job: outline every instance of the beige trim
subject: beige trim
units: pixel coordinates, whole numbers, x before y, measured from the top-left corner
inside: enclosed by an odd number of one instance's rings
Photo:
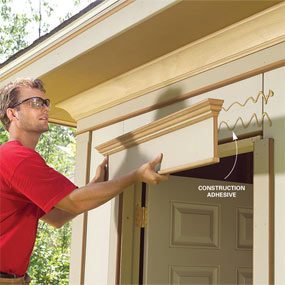
[[[214,116],[216,117],[213,117],[213,145],[214,155],[214,159],[217,158],[218,158],[218,146],[217,148],[218,144],[218,116]]]
[[[254,143],[254,219],[253,252],[253,284],[267,284],[274,285],[274,171],[273,156],[274,158],[273,148],[274,142],[272,138],[259,140]]]
[[[82,246],[82,250],[81,269],[81,284],[84,284],[85,276],[85,272],[86,254],[86,250],[87,234],[88,216],[88,212],[86,212],[84,213],[83,222],[83,231]],[[89,136],[87,150],[86,170],[86,174],[85,185],[87,185],[90,181],[90,174],[91,154],[92,138],[92,134],[93,133],[89,132]]]
[[[116,265],[116,284],[120,284],[121,274],[120,267],[121,269],[121,256],[122,232],[122,226],[123,220],[122,222],[123,216],[122,218],[123,214],[124,198],[124,193],[122,193],[119,195],[118,208],[118,225],[117,229],[118,237],[117,246]]]
[[[85,270],[86,252],[86,242],[87,234],[88,216],[88,212],[84,213],[83,214],[83,222],[82,239],[82,255],[80,267],[81,267],[80,272],[81,272],[80,279],[80,284],[84,284],[85,274]]]
[[[190,44],[120,76],[110,80],[62,102],[56,105],[68,111],[75,120],[79,120],[93,114],[107,109],[145,94],[184,79],[201,73],[219,66],[246,56],[285,41],[285,20],[284,16],[285,12],[285,3],[283,2],[264,11],[201,39]]]
[[[187,169],[187,170],[200,167],[209,165],[217,163],[219,163],[220,159],[216,157],[212,157],[214,158],[207,159],[192,163],[184,165],[182,165],[178,167],[168,168],[161,171],[158,171],[159,174],[169,174],[185,170]]]
[[[141,199],[142,183],[138,183],[123,192],[123,198],[122,221],[121,228],[122,226],[121,239],[121,252],[120,256],[121,261],[119,271],[120,269],[120,281],[116,284],[138,284],[139,276],[139,267],[140,245],[140,228],[135,225],[135,211],[136,207],[141,206]]]
[[[50,118],[49,121],[49,123],[52,123],[64,126],[72,127],[76,128],[77,124],[76,126],[76,123],[72,123],[67,121],[55,119]]]
[[[269,146],[268,144],[269,152],[269,174],[268,172],[269,180],[269,218],[268,216],[269,222],[269,239],[268,243],[269,247],[269,284],[274,284],[275,280],[275,272],[274,274],[275,268],[274,264],[275,256],[275,251],[274,253],[275,248],[274,243],[275,245],[275,233],[274,235],[275,227],[274,217],[275,207],[274,182],[274,141],[273,139],[269,139]]]
[[[261,136],[254,136],[256,137],[246,138],[248,139],[237,140],[238,152],[238,154],[248,153],[249,152],[253,152],[254,148],[254,142],[261,139]],[[231,142],[227,143],[218,145],[218,157],[221,158],[231,156],[236,154],[236,151],[235,142]]]
[[[84,284],[85,268],[86,246],[87,225],[88,213],[84,213],[76,217],[72,222],[72,229],[71,252],[69,284]],[[92,136],[90,132],[77,137],[76,147],[77,145],[75,180],[75,184],[79,187],[86,185],[89,181],[90,173],[90,157]]]
[[[204,87],[187,93],[179,97],[155,104],[151,106],[140,109],[137,111],[131,112],[123,116],[119,116],[115,118],[102,123],[94,125],[91,127],[83,129],[77,132],[76,135],[79,135],[86,132],[93,131],[100,129],[119,122],[126,120],[145,113],[165,107],[170,105],[187,99],[191,97],[194,97],[199,95],[225,86],[234,83],[251,77],[262,73],[267,72],[285,65],[285,59],[280,61],[276,62],[260,68],[255,69],[233,77]]]
[[[217,117],[219,112],[222,108],[223,100],[213,99],[208,99],[201,102],[165,117],[133,131],[102,144],[96,147],[99,152],[104,155],[110,155],[120,151],[145,142],[185,127],[207,119],[213,117]]]

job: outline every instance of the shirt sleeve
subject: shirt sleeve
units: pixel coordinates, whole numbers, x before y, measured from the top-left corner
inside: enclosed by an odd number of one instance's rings
[[[52,168],[48,166],[39,154],[35,153],[30,156],[22,161],[17,167],[11,179],[11,185],[16,191],[21,193],[26,196],[29,200],[35,204],[46,213],[47,213],[61,200],[70,193],[78,187],[71,182],[71,181],[61,174]]]

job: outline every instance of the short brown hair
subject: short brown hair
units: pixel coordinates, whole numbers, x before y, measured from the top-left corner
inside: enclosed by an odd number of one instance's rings
[[[39,79],[21,78],[23,79],[18,79],[5,85],[4,87],[0,88],[0,119],[4,126],[6,130],[8,130],[10,125],[10,121],[8,117],[6,112],[8,108],[12,108],[14,106],[18,103],[18,96],[20,92],[20,88],[23,87],[28,87],[38,89],[43,92],[45,93],[45,88],[44,90],[43,82]]]

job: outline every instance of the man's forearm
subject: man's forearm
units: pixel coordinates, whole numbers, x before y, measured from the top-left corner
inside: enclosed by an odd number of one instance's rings
[[[79,214],[95,208],[103,204],[119,194],[126,188],[131,185],[139,181],[139,176],[136,170],[126,175],[109,181],[97,183],[91,183],[72,192],[64,199],[57,204],[57,207],[75,214]]]
[[[103,204],[122,192],[129,186],[135,183],[139,182],[143,182],[149,184],[157,184],[168,179],[168,175],[160,175],[156,173],[155,168],[157,164],[161,163],[162,159],[162,154],[161,154],[155,158],[155,159],[144,164],[136,170],[124,176],[109,181],[96,183],[96,179],[91,180],[89,184],[74,191],[60,201],[55,207],[68,212],[72,214],[79,214],[95,208]],[[100,165],[104,167],[104,164]],[[98,176],[100,179],[101,175]]]
[[[77,214],[75,214],[69,213],[60,209],[54,208],[50,211],[50,212],[41,217],[41,220],[47,223],[56,228],[59,228],[63,226],[63,225],[71,220],[77,216]]]

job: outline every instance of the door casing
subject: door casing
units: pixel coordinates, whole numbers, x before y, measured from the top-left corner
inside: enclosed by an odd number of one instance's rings
[[[253,176],[254,174],[253,193],[254,197],[253,214],[254,218],[253,223],[253,284],[274,284],[274,180],[273,157],[273,148],[274,142],[272,138],[262,139],[258,136],[237,141],[239,154],[249,152],[253,152],[254,156],[254,165]],[[139,276],[140,236],[140,228],[135,225],[135,219],[136,207],[141,206],[141,185],[138,184],[124,192],[123,197],[123,209],[121,218],[122,228],[120,265],[119,276],[120,284],[138,284]],[[236,151],[235,142],[232,142],[219,145],[219,158],[235,155]],[[130,266],[124,266],[124,264],[133,264]]]

